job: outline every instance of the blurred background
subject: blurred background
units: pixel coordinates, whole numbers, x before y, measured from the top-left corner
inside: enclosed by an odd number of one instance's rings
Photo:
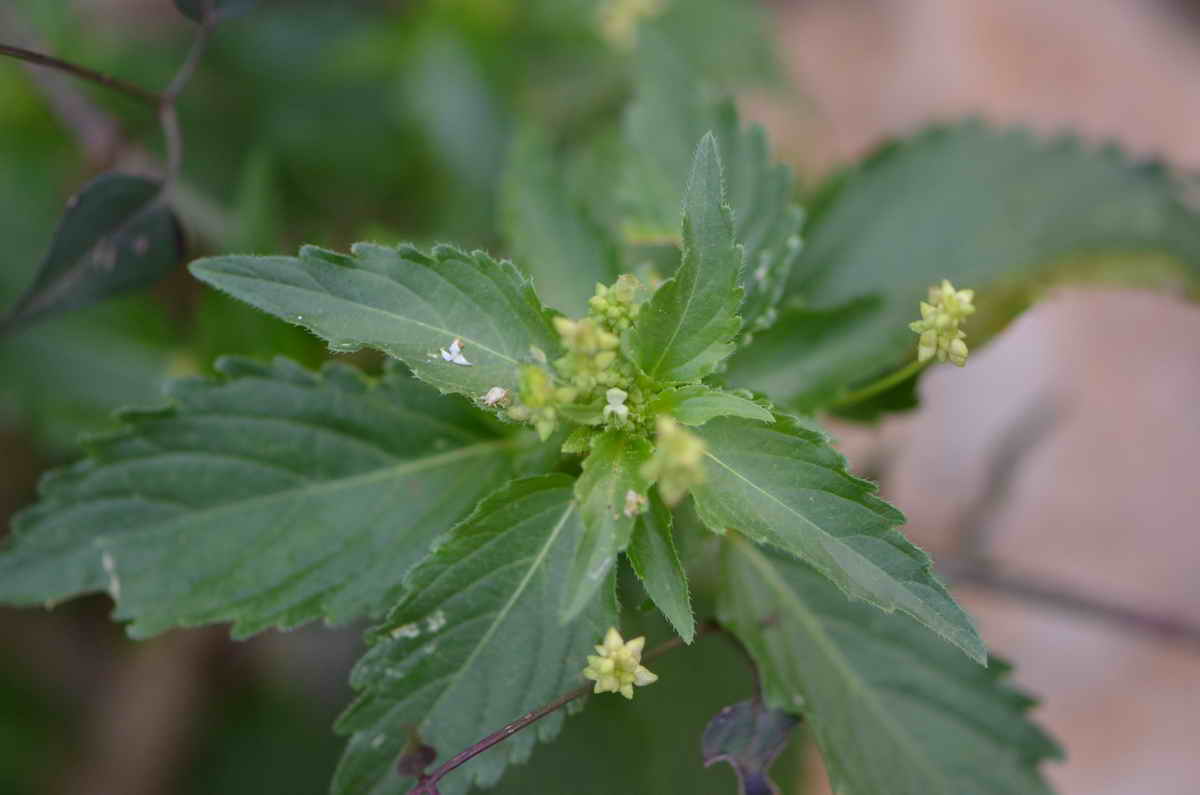
[[[1035,715],[1065,744],[1069,759],[1047,771],[1063,794],[1191,794],[1200,775],[1200,642],[1187,626],[1200,625],[1200,498],[1194,462],[1200,441],[1200,309],[1172,297],[1130,291],[1062,290],[1030,311],[960,371],[940,367],[922,382],[922,409],[869,428],[838,424],[834,430],[851,461],[910,516],[909,534],[941,563],[993,649],[1017,663],[1016,682],[1045,701]],[[223,24],[179,106],[187,147],[177,206],[194,256],[217,251],[291,252],[303,241],[341,249],[356,240],[454,241],[501,251],[495,214],[505,155],[518,120],[532,117],[569,140],[612,120],[630,93],[627,59],[597,34],[596,0],[360,0],[340,3],[264,0],[254,13]],[[740,93],[744,113],[766,124],[777,151],[812,189],[833,168],[865,153],[886,137],[970,114],[1051,133],[1069,128],[1194,173],[1200,163],[1200,5],[1179,0],[775,0],[676,0],[666,9],[704,57],[698,67]],[[232,644],[221,627],[172,633],[135,645],[108,618],[108,597],[93,597],[45,612],[0,610],[0,792],[15,795],[149,795],[172,793],[323,793],[341,748],[329,725],[350,696],[345,674],[360,651],[360,628],[309,628]],[[79,457],[79,435],[109,428],[115,406],[154,404],[164,377],[208,371],[217,354],[288,355],[314,365],[327,355],[315,339],[201,289],[181,269],[152,290],[46,320],[0,340],[0,522],[34,499],[39,473]],[[7,306],[31,281],[68,196],[105,169],[152,173],[162,157],[154,115],[120,95],[0,59],[0,306]],[[22,44],[159,88],[172,76],[194,32],[168,0],[5,0],[0,6],[0,42]],[[597,782],[607,773],[594,744],[623,741],[603,733],[617,721],[640,722],[623,740],[667,732],[678,737],[678,756],[648,760],[682,792],[733,792],[728,770],[698,771],[698,733],[716,708],[746,696],[748,684],[728,650],[716,649],[712,671],[734,671],[701,698],[687,680],[702,675],[671,657],[655,697],[678,713],[666,729],[608,704],[568,721],[564,739],[505,780],[503,791],[575,792],[581,764]],[[820,764],[798,743],[780,763],[786,792],[822,792]],[[984,576],[962,562],[981,553],[1003,576]]]

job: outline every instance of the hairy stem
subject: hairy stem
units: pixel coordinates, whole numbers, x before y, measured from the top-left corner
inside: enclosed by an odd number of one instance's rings
[[[490,734],[453,757],[429,774],[421,776],[417,785],[409,791],[409,795],[437,795],[437,782],[448,773],[497,744],[539,720],[592,691],[592,685],[588,684],[567,692],[545,705],[529,712],[495,732]],[[644,655],[643,660],[647,662],[683,645],[683,640],[676,636],[652,649]],[[723,631],[719,624],[712,620],[699,623],[696,630],[696,638],[709,634]]]

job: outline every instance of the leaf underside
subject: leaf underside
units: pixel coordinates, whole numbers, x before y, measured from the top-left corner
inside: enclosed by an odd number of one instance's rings
[[[616,620],[613,577],[570,622],[561,624],[557,608],[569,584],[566,572],[584,528],[569,476],[550,475],[515,481],[484,500],[474,513],[439,542],[436,552],[411,572],[406,595],[384,624],[373,633],[373,645],[354,670],[350,683],[363,692],[338,723],[339,731],[353,734],[332,785],[335,795],[399,795],[413,784],[392,769],[407,740],[408,728],[415,726],[444,761],[527,711],[543,705],[577,684],[591,647]],[[560,711],[487,751],[447,776],[438,786],[443,795],[465,792],[472,783],[485,786],[498,780],[508,762],[525,762],[537,741],[553,739],[561,727],[563,715]]]
[[[273,626],[292,627],[321,617],[338,622],[380,613],[395,602],[404,573],[425,554],[431,541],[511,473],[513,440],[502,436],[471,407],[445,398],[396,370],[374,384],[343,364],[328,364],[318,375],[280,358],[269,366],[238,358],[221,360],[222,381],[191,379],[175,382],[170,391],[175,406],[157,411],[125,413],[123,431],[93,442],[91,458],[45,478],[40,502],[13,520],[14,540],[0,558],[0,601],[19,604],[53,603],[85,592],[108,591],[117,603],[115,618],[132,621],[131,634],[145,637],[171,627],[231,620],[239,637]]]
[[[866,605],[851,603],[812,568],[739,539],[723,546],[723,582],[718,611],[723,624],[733,630],[757,661],[769,705],[803,714],[820,747],[835,791],[859,794],[920,795],[1033,795],[1051,792],[1038,769],[1043,760],[1061,758],[1061,750],[1025,715],[1034,701],[1002,683],[1009,667],[994,657],[986,668],[974,664],[900,614],[887,615]]]
[[[636,62],[639,90],[624,119],[624,138],[630,154],[624,173],[625,235],[633,240],[670,240],[677,235],[680,206],[690,168],[689,149],[707,131],[713,131],[719,145],[728,201],[734,218],[735,237],[744,250],[743,300],[738,312],[744,325],[739,341],[747,344],[755,333],[771,326],[792,268],[801,255],[802,210],[793,202],[794,185],[790,168],[773,160],[765,132],[759,125],[742,126],[733,102],[712,100],[696,87],[696,76],[679,46],[651,27],[640,33]]]

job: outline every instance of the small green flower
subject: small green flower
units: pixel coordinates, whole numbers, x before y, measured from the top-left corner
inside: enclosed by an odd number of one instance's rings
[[[670,416],[660,414],[657,418],[657,435],[654,453],[642,468],[641,474],[649,480],[656,481],[663,500],[669,505],[677,504],[691,488],[704,482],[705,476],[703,461],[705,450],[702,440],[685,429]]]
[[[910,324],[910,329],[919,335],[918,352],[918,361],[924,362],[936,357],[939,362],[948,360],[960,367],[964,365],[969,352],[965,343],[966,333],[960,329],[961,323],[976,310],[973,304],[974,289],[956,290],[950,281],[944,279],[940,285],[929,288],[929,301],[920,303],[921,319]]]
[[[641,304],[639,299],[644,287],[636,276],[629,274],[622,274],[612,286],[597,283],[594,296],[589,299],[589,314],[591,318],[614,333],[619,334],[631,327],[639,312]]]
[[[658,677],[640,664],[645,638],[641,636],[625,642],[616,628],[610,627],[602,644],[595,646],[598,655],[588,655],[588,663],[583,672],[584,677],[595,682],[593,692],[597,694],[607,692],[620,693],[628,699],[632,699],[634,686],[645,686],[657,681]]]

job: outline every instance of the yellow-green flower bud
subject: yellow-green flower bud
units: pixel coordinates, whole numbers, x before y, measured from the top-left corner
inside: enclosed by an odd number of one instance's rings
[[[670,416],[660,414],[657,418],[657,435],[654,453],[642,468],[641,474],[648,479],[656,481],[663,500],[669,505],[674,505],[682,499],[691,488],[704,482],[705,476],[703,464],[705,450],[702,440],[685,429]]]
[[[909,328],[919,335],[918,361],[925,362],[935,358],[939,361],[950,361],[959,366],[964,366],[969,352],[964,340],[967,335],[960,328],[961,323],[976,310],[973,304],[974,290],[956,290],[949,280],[943,280],[941,284],[930,288],[928,302],[920,302],[921,320],[911,323]]]
[[[583,672],[584,677],[595,682],[593,692],[597,694],[607,692],[620,693],[628,699],[632,699],[634,686],[645,686],[657,681],[658,677],[641,664],[641,659],[645,638],[640,636],[625,642],[616,628],[611,626],[601,644],[595,646],[597,654],[587,656],[588,665]]]

